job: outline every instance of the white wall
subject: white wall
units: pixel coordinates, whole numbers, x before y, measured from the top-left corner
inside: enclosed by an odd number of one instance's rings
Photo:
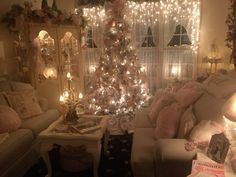
[[[200,71],[204,72],[205,70],[205,63],[201,64],[202,59],[207,55],[209,49],[209,45],[211,44],[213,40],[216,40],[216,42],[219,48],[219,52],[222,57],[222,58],[226,64],[219,64],[219,68],[224,68],[229,67],[230,53],[230,49],[226,47],[226,42],[225,42],[227,30],[227,27],[225,22],[228,14],[229,13],[228,9],[230,6],[230,1],[228,0],[202,0],[202,14],[201,18],[200,39],[200,44],[198,62],[199,60],[199,73]],[[201,71],[201,66],[203,67]]]
[[[228,63],[230,56],[230,51],[225,45],[225,41],[227,29],[225,22],[228,13],[228,9],[230,5],[230,0],[202,0],[202,14],[201,21],[200,40],[200,44],[198,60],[198,69],[199,73],[205,70],[202,66],[201,62],[203,58],[207,55],[210,43],[215,39],[219,47],[220,53],[225,62]],[[6,59],[10,62],[14,57],[13,47],[12,42],[13,39],[3,24],[0,24],[0,41],[3,41],[4,45]],[[22,4],[26,0],[12,0],[4,1],[6,0],[0,2],[0,17],[7,12],[10,8],[13,3]],[[63,11],[67,11],[68,13],[75,7],[74,0],[57,0],[57,4],[59,9]],[[40,8],[41,4],[41,0],[32,0],[33,4],[35,8]],[[8,65],[8,69],[10,73],[14,75],[15,70],[14,66]],[[50,5],[52,4],[52,0],[48,0],[48,4]],[[223,66],[222,64],[218,67],[224,67],[227,65]]]

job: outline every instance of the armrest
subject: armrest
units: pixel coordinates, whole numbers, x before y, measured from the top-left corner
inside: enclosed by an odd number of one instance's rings
[[[187,176],[191,171],[191,167],[192,161],[195,157],[196,155],[196,150],[192,151],[186,151],[184,146],[187,141],[184,139],[160,139],[156,141],[154,153],[155,153],[155,173],[159,176],[165,177],[170,176],[180,177]]]
[[[191,161],[196,155],[196,150],[190,151],[185,150],[185,143],[188,142],[184,139],[160,139],[156,141],[155,146],[155,153],[157,161],[161,162],[174,161],[185,161],[183,162]]]
[[[49,105],[48,100],[49,99],[42,97],[38,97],[38,101],[41,108],[45,113],[49,108],[48,103]]]
[[[148,117],[148,113],[149,109],[147,106],[146,108],[142,108],[137,110],[135,113],[135,117],[134,121],[135,119],[134,124],[135,128],[153,128],[156,126],[154,125],[150,122],[150,121]]]

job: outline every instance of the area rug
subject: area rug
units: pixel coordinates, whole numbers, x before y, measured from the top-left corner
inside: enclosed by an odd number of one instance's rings
[[[99,177],[133,177],[130,162],[130,158],[132,142],[132,137],[133,137],[132,133],[124,133],[117,135],[110,135],[109,137],[108,144],[106,149],[102,146],[101,158],[100,162],[99,171]],[[74,173],[66,171],[61,168],[60,159],[60,154],[59,152],[61,147],[55,145],[52,151],[49,152],[51,162],[53,171],[53,177],[93,177],[93,170],[92,166],[88,169],[83,171]],[[45,165],[42,159],[40,159],[25,175],[24,177],[43,177],[47,174],[47,170]]]

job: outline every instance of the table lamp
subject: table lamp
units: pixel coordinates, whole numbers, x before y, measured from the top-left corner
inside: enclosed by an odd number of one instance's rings
[[[222,113],[223,111],[223,116],[225,127],[225,132],[226,136],[229,140],[231,143],[234,139],[236,142],[236,93],[234,93],[226,102],[223,106]]]

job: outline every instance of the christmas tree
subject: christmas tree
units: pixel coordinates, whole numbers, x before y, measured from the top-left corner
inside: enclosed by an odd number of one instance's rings
[[[145,74],[140,65],[139,60],[135,54],[134,49],[130,43],[131,41],[129,27],[128,23],[124,20],[125,2],[124,0],[113,0],[105,3],[105,9],[106,15],[104,37],[104,54],[100,57],[99,64],[91,80],[91,85],[85,97],[85,103],[89,113],[100,114],[115,114],[120,115],[132,113],[138,108],[145,104],[148,99],[148,90],[145,81]]]

